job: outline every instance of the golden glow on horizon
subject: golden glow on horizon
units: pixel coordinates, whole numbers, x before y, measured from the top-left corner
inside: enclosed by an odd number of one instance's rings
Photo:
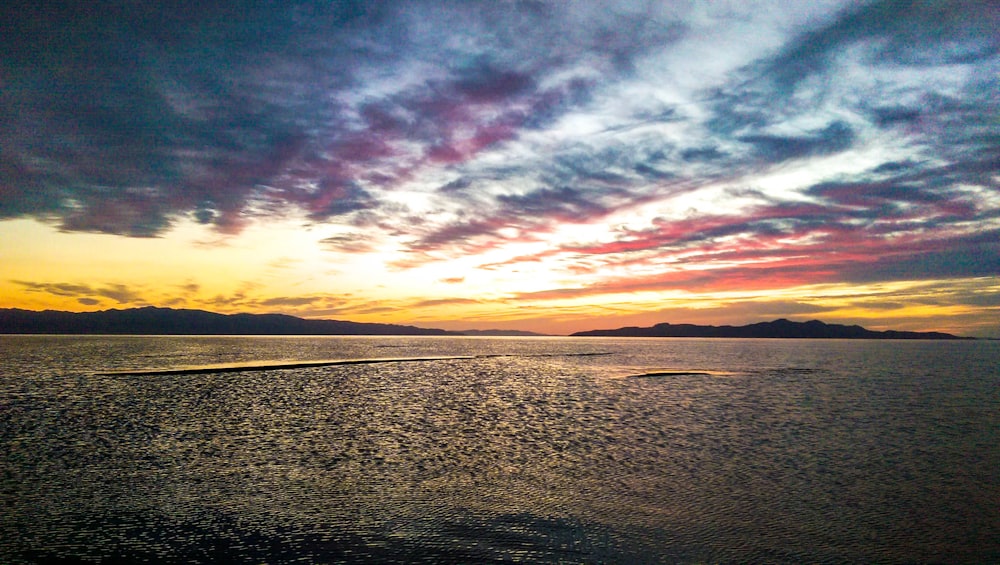
[[[602,291],[581,285],[599,285],[616,271],[610,270],[568,278],[562,262],[530,261],[503,266],[504,261],[545,251],[545,243],[528,242],[403,269],[391,265],[403,256],[387,241],[368,254],[329,251],[316,243],[334,232],[292,221],[248,228],[241,235],[221,237],[201,225],[183,221],[165,237],[144,239],[80,233],[62,233],[52,226],[26,220],[0,222],[0,253],[5,275],[0,281],[1,307],[81,311],[149,305],[207,309],[220,312],[282,312],[299,316],[424,325],[449,329],[503,327],[557,333],[626,325],[652,325],[658,322],[740,324],[782,317],[844,323],[864,323],[874,328],[962,330],[989,326],[982,319],[983,311],[960,303],[970,295],[983,302],[1000,294],[1000,283],[992,278],[799,285],[785,288],[707,291],[664,290]],[[559,237],[578,234],[579,226],[561,232]]]

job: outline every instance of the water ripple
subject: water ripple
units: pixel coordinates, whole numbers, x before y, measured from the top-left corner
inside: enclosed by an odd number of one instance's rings
[[[22,338],[6,342],[0,393],[0,446],[3,450],[0,561],[17,563],[61,560],[150,562],[507,563],[885,562],[988,562],[1000,559],[997,417],[997,344],[952,344],[600,340],[603,355],[566,356],[575,342],[589,354],[597,341],[450,339],[232,339]],[[369,358],[384,344],[409,357],[443,357],[432,362],[359,364],[137,377],[95,372],[188,364],[257,362],[257,354],[300,359]],[[653,378],[608,378],[662,371],[664,367],[698,368]]]

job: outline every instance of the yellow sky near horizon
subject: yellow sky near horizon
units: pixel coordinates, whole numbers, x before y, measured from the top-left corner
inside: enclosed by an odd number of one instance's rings
[[[525,272],[475,269],[468,256],[407,269],[392,267],[395,255],[376,252],[347,254],[323,250],[316,242],[326,237],[323,229],[294,223],[251,227],[239,235],[226,237],[194,223],[182,223],[163,238],[124,238],[105,234],[67,233],[35,220],[0,221],[0,257],[5,269],[0,284],[0,307],[86,311],[143,306],[191,308],[220,312],[283,313],[302,317],[403,324],[450,329],[517,329],[562,335],[581,330],[661,323],[742,324],[784,317],[801,320],[818,318],[831,323],[857,323],[869,328],[951,332],[966,335],[989,335],[996,330],[996,307],[988,305],[1000,292],[1000,282],[992,278],[866,283],[809,284],[779,288],[711,291],[658,290],[566,292],[566,296],[533,294],[559,278],[539,262]],[[970,300],[988,304],[979,308],[968,305]]]

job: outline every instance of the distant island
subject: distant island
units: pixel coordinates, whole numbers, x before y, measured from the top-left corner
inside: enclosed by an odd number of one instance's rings
[[[885,331],[873,331],[857,325],[828,324],[818,320],[803,322],[796,322],[785,319],[739,326],[725,325],[721,326],[661,323],[650,327],[626,327],[608,330],[593,330],[574,333],[572,336],[638,337],[700,337],[723,338],[818,338],[841,339],[892,339],[947,340],[974,339],[941,332]]]

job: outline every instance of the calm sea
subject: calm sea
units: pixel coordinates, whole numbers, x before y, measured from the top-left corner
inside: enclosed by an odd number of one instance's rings
[[[1000,342],[566,338],[120,337],[0,336],[0,562],[303,563],[846,563],[1000,563]],[[464,358],[177,375],[97,375],[101,371],[240,362],[449,356]]]

